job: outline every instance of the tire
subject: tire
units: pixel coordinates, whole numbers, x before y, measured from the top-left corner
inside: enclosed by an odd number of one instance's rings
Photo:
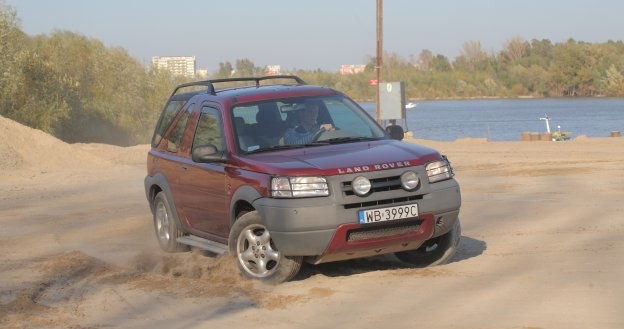
[[[229,241],[230,254],[234,257],[238,267],[245,276],[251,278],[274,284],[284,282],[293,278],[300,270],[302,263],[302,256],[292,257],[284,256],[275,246],[268,231],[262,222],[260,216],[256,210],[245,214],[238,218],[230,230]]]
[[[181,244],[176,241],[177,238],[183,236],[184,234],[179,228],[179,224],[173,215],[168,201],[164,192],[159,192],[154,199],[154,212],[153,217],[156,236],[160,246],[165,252],[179,252],[189,250],[188,246]]]
[[[451,230],[445,234],[426,241],[417,249],[413,250],[398,252],[394,254],[400,261],[410,266],[421,267],[435,266],[445,264],[453,257],[457,250],[460,241],[461,233],[461,225],[459,219],[457,219]]]

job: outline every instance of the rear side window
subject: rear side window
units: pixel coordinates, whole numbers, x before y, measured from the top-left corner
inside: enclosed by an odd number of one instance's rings
[[[162,112],[153,135],[152,142],[152,147],[156,147],[161,141],[165,133],[169,127],[172,123],[174,119],[182,108],[185,102],[186,101],[179,100],[177,101],[170,101]]]
[[[194,104],[191,104],[186,110],[183,114],[181,118],[177,121],[176,125],[168,137],[167,144],[167,151],[174,153],[176,153],[180,147],[186,126],[191,113],[194,107]]]

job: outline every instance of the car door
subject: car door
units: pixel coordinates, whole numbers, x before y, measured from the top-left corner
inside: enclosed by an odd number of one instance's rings
[[[182,211],[189,226],[193,229],[193,233],[227,243],[227,236],[229,229],[229,221],[227,217],[228,209],[226,202],[226,185],[225,164],[220,162],[206,163],[195,163],[190,156],[184,164],[180,176],[180,184],[185,187],[181,190],[184,198]],[[225,144],[222,120],[219,112],[215,107],[203,106],[196,127],[192,143],[191,154],[193,148],[210,144],[215,146],[218,151],[225,152]]]
[[[158,171],[164,175],[168,183],[170,195],[173,200],[179,218],[182,219],[182,215],[180,211],[180,207],[183,202],[182,187],[180,184],[180,165],[188,156],[188,150],[185,150],[184,143],[184,136],[187,130],[187,125],[190,125],[192,121],[191,116],[196,104],[188,104],[180,110],[171,124],[172,126],[168,131],[160,144],[158,151],[158,159],[154,159],[159,169]]]

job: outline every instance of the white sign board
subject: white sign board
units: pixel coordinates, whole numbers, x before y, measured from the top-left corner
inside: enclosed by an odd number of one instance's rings
[[[404,82],[380,82],[378,85],[379,90],[380,108],[380,120],[395,120],[404,119],[406,115],[405,108],[405,93]]]

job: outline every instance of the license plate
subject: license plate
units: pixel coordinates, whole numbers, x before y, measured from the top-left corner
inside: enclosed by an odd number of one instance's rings
[[[418,216],[418,204],[410,204],[408,205],[397,206],[391,207],[374,209],[366,210],[362,210],[358,211],[359,221],[360,224],[364,224],[410,218],[414,218]]]

